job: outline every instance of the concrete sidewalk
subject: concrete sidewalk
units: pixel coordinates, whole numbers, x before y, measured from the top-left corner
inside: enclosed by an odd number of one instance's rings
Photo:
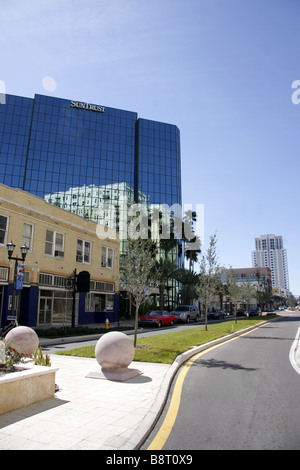
[[[56,383],[60,388],[55,394],[54,398],[7,413],[0,416],[0,449],[11,450],[31,449],[36,450],[72,450],[132,450],[136,448],[152,426],[168,392],[170,365],[134,362],[129,366],[141,371],[142,375],[124,382],[118,382],[102,379],[86,378],[89,372],[100,371],[100,367],[96,359],[51,355],[51,365],[59,369],[56,374]]]
[[[125,382],[120,382],[86,377],[90,372],[100,372],[101,368],[96,359],[56,355],[50,353],[51,366],[58,368],[56,375],[56,383],[59,389],[53,398],[4,414],[0,416],[0,450],[62,450],[132,450],[138,447],[154,424],[167,397],[170,383],[178,365],[132,362],[128,368],[140,370],[142,374]],[[44,353],[48,354],[47,349],[54,345],[60,345],[67,349],[80,340],[81,346],[86,340],[88,344],[99,339],[99,334],[68,338],[63,338],[51,340],[40,338],[40,343],[45,349]],[[133,326],[130,321],[126,326]],[[132,330],[123,333],[131,334]]]

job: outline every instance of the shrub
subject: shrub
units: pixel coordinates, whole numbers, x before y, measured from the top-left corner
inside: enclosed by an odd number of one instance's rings
[[[35,365],[48,366],[50,367],[51,365],[50,355],[45,355],[44,357],[41,346],[39,346],[36,350],[32,357],[34,361]]]
[[[19,363],[24,361],[25,357],[24,355],[17,352],[15,348],[14,348],[8,344],[5,347],[5,352],[2,358],[0,356],[0,371],[13,371],[15,367],[15,365]]]

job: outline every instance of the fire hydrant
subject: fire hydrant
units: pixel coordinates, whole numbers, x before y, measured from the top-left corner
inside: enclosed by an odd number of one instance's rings
[[[110,325],[110,323],[108,319],[106,319],[105,323],[106,329],[108,329]]]

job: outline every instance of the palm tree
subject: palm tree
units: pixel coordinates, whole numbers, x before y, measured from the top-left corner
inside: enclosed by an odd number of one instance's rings
[[[194,265],[194,263],[198,261],[198,256],[201,252],[200,245],[200,238],[194,233],[193,229],[193,225],[197,220],[197,215],[195,211],[189,211],[191,210],[185,212],[185,216],[182,225],[183,228],[182,233],[182,237],[184,244],[184,252],[185,256],[189,262],[189,269],[191,272]],[[189,248],[193,245],[193,249]]]
[[[196,248],[191,250],[187,249],[186,250],[185,255],[187,260],[189,260],[189,270],[192,271],[194,267],[194,262],[195,264],[198,260],[198,256],[201,252],[200,245],[200,240],[198,236],[197,235],[193,238],[195,239],[190,240],[190,243],[192,243],[196,245]]]
[[[187,304],[191,304],[194,298],[198,298],[197,289],[199,282],[199,275],[187,269],[183,268],[178,268],[174,274],[174,278],[184,286],[182,293],[183,295],[183,302]]]
[[[159,242],[159,247],[164,253],[166,259],[171,251],[173,253],[173,249],[177,247],[178,243],[177,239],[175,239],[174,231],[170,233],[170,238],[161,238]],[[171,256],[173,260],[173,255]]]
[[[159,261],[157,260],[154,267],[155,277],[159,287],[159,293],[160,297],[159,306],[160,310],[164,310],[164,294],[166,286],[169,280],[170,279],[174,278],[174,274],[178,267],[176,262],[167,258],[160,258]]]
[[[161,255],[160,260],[156,262],[155,268],[157,271],[157,280],[159,284],[160,302],[160,309],[162,310],[164,306],[164,297],[165,289],[172,289],[174,286],[174,281],[175,279],[173,275],[178,268],[177,259],[180,255],[180,246],[174,232],[174,220],[172,219],[171,221],[169,238],[162,238],[162,232],[160,232],[161,236],[159,241],[160,255]],[[174,300],[172,295],[172,303],[174,309]]]

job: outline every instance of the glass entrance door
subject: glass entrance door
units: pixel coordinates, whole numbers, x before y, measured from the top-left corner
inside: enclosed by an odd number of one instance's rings
[[[43,296],[43,290],[41,293],[39,307],[39,313],[38,324],[51,324],[52,322],[52,315],[53,303],[52,292],[50,292],[46,294],[48,296]]]

